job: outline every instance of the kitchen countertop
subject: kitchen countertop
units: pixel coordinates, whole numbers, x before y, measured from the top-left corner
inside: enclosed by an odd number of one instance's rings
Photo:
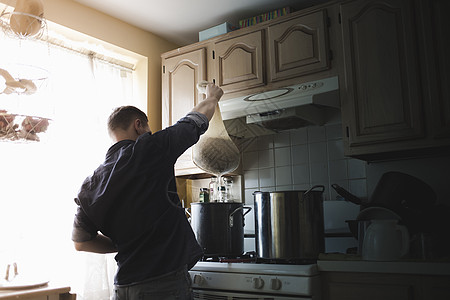
[[[363,261],[360,256],[343,254],[321,254],[317,262],[319,271],[324,272],[361,272],[382,273],[413,274],[450,276],[450,260],[444,260],[426,261],[420,260],[411,260],[405,259],[397,261],[386,262],[370,261]]]
[[[55,295],[68,294],[70,291],[70,287],[64,286],[59,286],[47,285],[45,286],[36,288],[28,289],[4,290],[0,290],[0,299],[4,300],[6,299],[10,300],[15,299],[15,300],[20,299],[28,299],[47,296],[51,295]],[[68,296],[67,299],[71,299]]]

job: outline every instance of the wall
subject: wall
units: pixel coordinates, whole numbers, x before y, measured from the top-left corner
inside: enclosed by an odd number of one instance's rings
[[[243,150],[242,159],[244,173],[245,203],[253,203],[252,193],[257,190],[266,191],[293,190],[306,190],[315,185],[325,185],[324,200],[341,200],[330,185],[335,183],[347,189],[358,197],[367,198],[366,179],[366,163],[359,160],[344,157],[343,151],[341,123],[336,123],[323,126],[313,126],[287,131],[272,135],[268,135],[250,139],[246,142]]]
[[[165,52],[177,48],[177,45],[169,42],[151,33],[138,28],[95,10],[70,0],[43,0],[44,4],[44,14],[46,19],[84,34],[133,52],[143,56],[147,59],[146,65],[141,67],[147,76],[146,89],[142,96],[147,98],[148,108],[148,113],[150,126],[153,131],[161,130],[161,62],[160,55]],[[4,0],[0,0],[0,2],[14,7],[15,1]]]
[[[420,179],[430,185],[437,195],[437,202],[443,204],[450,206],[450,156],[441,156],[437,157],[420,158],[372,163],[367,166],[367,189],[369,194],[371,194],[383,173],[390,171],[397,171],[407,173]]]
[[[243,146],[242,158],[244,179],[245,203],[253,204],[253,192],[257,190],[266,191],[293,190],[305,190],[314,185],[320,184],[325,186],[324,199],[324,223],[326,232],[341,233],[349,231],[345,220],[355,219],[359,212],[360,206],[342,200],[330,186],[334,183],[339,184],[360,198],[367,199],[372,193],[382,174],[389,171],[398,171],[406,173],[421,179],[430,185],[438,195],[438,202],[450,205],[450,157],[435,157],[371,163],[344,157],[343,150],[341,122],[335,122],[322,127],[313,126],[250,139],[239,143]],[[348,248],[357,247],[357,242],[353,237],[329,237],[325,240],[326,252],[346,252]],[[246,252],[254,249],[254,240],[249,238],[245,240]],[[254,229],[252,220],[247,220],[246,229],[250,234]]]

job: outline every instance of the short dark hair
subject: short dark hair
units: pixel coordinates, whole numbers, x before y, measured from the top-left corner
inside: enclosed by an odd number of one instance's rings
[[[118,128],[126,130],[135,119],[139,119],[142,123],[148,123],[148,119],[145,113],[139,109],[133,106],[122,106],[114,109],[114,110],[111,114],[108,119],[108,130],[113,131]]]

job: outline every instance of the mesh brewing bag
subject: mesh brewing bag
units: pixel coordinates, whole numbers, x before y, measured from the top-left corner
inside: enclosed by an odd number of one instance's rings
[[[214,115],[209,124],[208,130],[202,135],[197,143],[192,147],[193,155],[193,161],[196,166],[208,173],[220,176],[233,171],[238,167],[240,159],[240,154],[238,149],[227,133],[222,119],[220,110],[217,104]]]

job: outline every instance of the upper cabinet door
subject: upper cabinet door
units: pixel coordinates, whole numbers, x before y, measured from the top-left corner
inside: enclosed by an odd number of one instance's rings
[[[260,30],[215,43],[215,76],[216,82],[226,93],[265,85],[264,70],[264,64],[263,31]]]
[[[196,90],[196,85],[199,81],[206,80],[206,50],[202,48],[197,50],[176,56],[163,59],[162,90],[163,101],[162,102],[162,112],[163,128],[171,125],[177,122],[180,118],[185,116],[199,101],[203,96]]]
[[[433,118],[433,137],[437,139],[450,138],[450,54],[450,20],[449,16],[450,8],[450,1],[446,0],[422,0],[421,12],[425,14],[426,18],[425,29],[423,36],[425,38],[427,65],[430,71],[429,82],[429,93],[431,101],[430,106],[432,110]]]
[[[194,106],[198,104],[203,95],[197,91],[196,85],[199,81],[206,80],[206,48],[201,48],[184,54],[162,59],[163,72],[162,77],[162,128],[165,128],[175,123],[181,118],[191,111]],[[192,151],[190,147],[179,157],[175,165],[175,176],[190,174],[202,173],[203,171],[197,168],[192,161]]]
[[[321,10],[316,12],[280,23],[269,26],[267,30],[268,34],[269,64],[269,82],[273,82],[309,74],[328,69],[330,67],[329,60],[329,49],[327,31],[327,17],[326,10]]]
[[[346,130],[348,147],[347,154],[355,154],[358,146],[376,144],[376,149],[369,150],[384,151],[393,145],[387,145],[394,141],[416,139],[424,136],[424,124],[422,111],[422,100],[413,5],[413,1],[407,0],[387,0],[363,1],[359,0],[341,5],[342,30],[345,74],[343,79],[345,85],[341,92],[342,123]]]

